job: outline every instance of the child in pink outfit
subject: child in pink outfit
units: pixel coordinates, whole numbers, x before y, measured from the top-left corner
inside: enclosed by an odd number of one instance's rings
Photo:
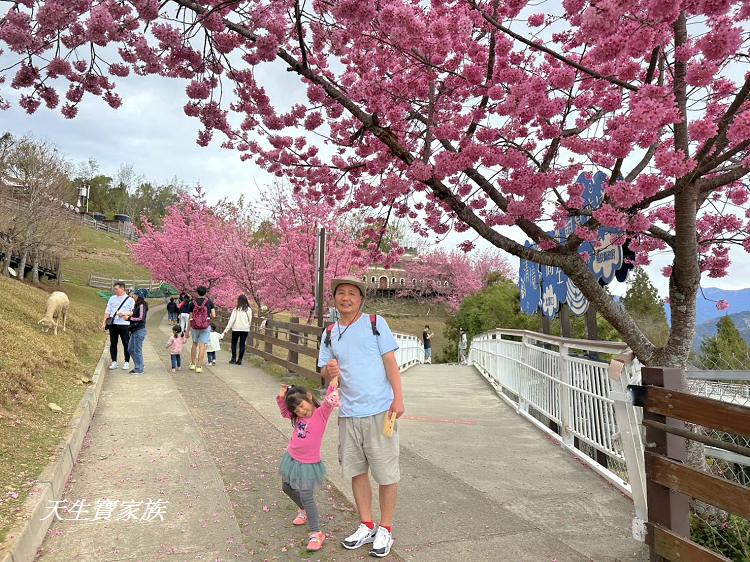
[[[181,353],[184,345],[187,340],[186,334],[181,330],[181,326],[178,324],[172,327],[173,335],[168,340],[166,347],[170,350],[171,366],[171,371],[173,373],[181,367]]]
[[[319,551],[326,536],[320,529],[319,516],[313,493],[325,480],[326,471],[320,453],[323,438],[331,413],[338,404],[337,378],[333,377],[322,406],[312,394],[302,387],[283,385],[277,397],[277,402],[282,416],[291,420],[294,430],[288,447],[282,458],[279,471],[282,477],[282,489],[296,504],[299,510],[293,522],[294,526],[307,524],[311,533],[307,547],[307,551]]]

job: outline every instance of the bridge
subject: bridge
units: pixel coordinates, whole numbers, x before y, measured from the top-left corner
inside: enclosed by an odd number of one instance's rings
[[[419,338],[401,334],[398,360],[402,368],[407,411],[400,423],[402,474],[392,556],[393,560],[488,560],[592,561],[647,560],[648,550],[636,536],[644,532],[643,456],[631,462],[641,431],[635,429],[634,408],[625,397],[626,384],[637,381],[638,366],[626,365],[619,379],[609,377],[605,359],[622,350],[618,344],[556,338],[530,332],[500,330],[475,337],[469,356],[470,365],[421,365]],[[53,521],[36,555],[36,560],[297,560],[302,558],[306,533],[290,526],[295,508],[280,490],[276,466],[289,437],[289,422],[280,418],[274,400],[279,381],[256,367],[227,365],[228,353],[219,352],[219,364],[200,375],[187,371],[168,373],[169,358],[163,346],[171,329],[156,311],[151,317],[145,351],[147,374],[139,378],[112,371],[102,377],[99,403],[67,485],[50,483],[50,493],[76,508]],[[317,560],[360,560],[367,553],[344,551],[336,543],[357,525],[351,494],[336,465],[337,425],[332,421],[325,439],[323,454],[329,465],[329,482],[318,496],[324,530],[330,538]],[[106,498],[111,502],[144,502],[160,499],[168,503],[162,519],[127,521],[95,515],[95,502]],[[308,339],[304,328],[292,327],[299,340],[281,346],[298,354]],[[257,329],[256,352],[272,343],[266,327]]]

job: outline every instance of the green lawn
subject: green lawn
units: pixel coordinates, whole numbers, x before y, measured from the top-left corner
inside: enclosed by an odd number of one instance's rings
[[[84,227],[80,227],[77,239],[72,242],[69,254],[64,260],[62,266],[63,278],[69,282],[81,285],[87,285],[90,274],[111,277],[120,277],[130,279],[150,279],[150,274],[147,269],[133,263],[130,253],[123,238],[110,234]]]

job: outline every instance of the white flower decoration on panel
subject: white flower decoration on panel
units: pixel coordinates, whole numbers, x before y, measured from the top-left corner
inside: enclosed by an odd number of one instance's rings
[[[553,318],[558,310],[559,304],[557,297],[554,292],[553,287],[548,285],[545,289],[542,298],[542,307],[544,315],[550,318]]]

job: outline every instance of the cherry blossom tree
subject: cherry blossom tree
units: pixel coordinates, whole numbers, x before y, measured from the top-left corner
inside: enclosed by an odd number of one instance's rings
[[[258,292],[261,300],[269,310],[292,310],[311,321],[315,306],[316,260],[318,232],[320,227],[326,228],[325,287],[329,287],[333,278],[352,274],[360,276],[367,263],[368,253],[358,247],[358,239],[347,229],[341,227],[342,221],[338,211],[324,203],[309,201],[298,195],[277,198],[272,225],[275,242],[264,243],[259,253],[264,255],[264,263],[256,271]]]
[[[184,194],[178,204],[168,208],[161,227],[156,227],[149,222],[147,217],[143,217],[143,229],[138,231],[139,239],[130,245],[135,261],[149,270],[153,278],[165,281],[177,288],[191,290],[202,285],[213,291],[224,294],[225,290],[222,286],[226,281],[227,264],[220,257],[221,249],[232,231],[229,226],[206,202],[200,189],[194,196]]]
[[[406,282],[406,288],[399,292],[399,296],[444,303],[453,311],[458,310],[462,300],[468,296],[478,292],[484,287],[491,273],[495,273],[507,279],[512,278],[512,271],[508,262],[496,252],[479,253],[474,260],[467,253],[454,251],[450,253],[439,249],[428,253],[424,253],[404,263]]]
[[[10,4],[0,22],[0,38],[19,62],[2,74],[20,94],[19,104],[31,113],[43,104],[73,118],[83,98],[99,96],[116,109],[122,102],[114,86],[129,74],[155,74],[186,81],[185,113],[201,122],[198,144],[207,145],[218,131],[226,144],[311,197],[356,207],[383,208],[385,217],[407,217],[419,233],[467,232],[463,250],[470,250],[477,236],[518,257],[563,269],[646,365],[685,366],[694,333],[696,296],[702,273],[715,278],[727,274],[730,246],[750,247],[745,178],[750,170],[750,59],[746,58],[750,4],[739,0],[600,0],[563,0],[561,5],[513,0],[455,0],[364,2],[357,0],[255,0],[244,2],[217,0],[21,0]],[[589,271],[577,252],[582,243],[593,241],[600,226],[620,228],[641,265],[655,252],[670,252],[671,332],[663,348],[650,341]],[[605,170],[610,178],[601,205],[589,208],[575,179],[581,171]],[[275,80],[282,72],[296,79],[307,100],[293,103],[289,86],[272,99],[262,80]],[[578,226],[567,240],[557,240],[546,233],[573,220]],[[527,247],[510,236],[502,227],[515,226],[538,248]]]

